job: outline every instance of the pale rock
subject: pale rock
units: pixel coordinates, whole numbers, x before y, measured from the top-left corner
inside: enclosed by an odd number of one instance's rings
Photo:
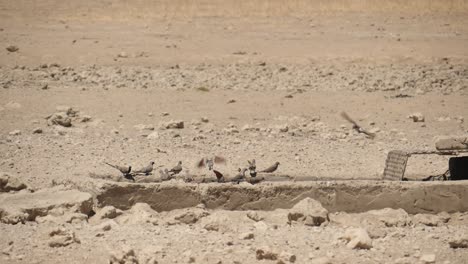
[[[49,238],[48,245],[51,247],[64,247],[69,245],[73,243],[80,243],[80,240],[78,239],[73,231],[63,228],[55,228],[49,232]]]
[[[285,251],[282,251],[279,255],[279,260],[285,263],[294,263],[296,260],[296,255],[293,254]]]
[[[145,125],[146,124],[138,124],[134,126],[135,129],[139,131],[150,131],[154,130],[154,126],[149,124]]]
[[[435,263],[436,261],[436,255],[434,254],[425,254],[423,255],[419,258],[421,262],[426,264]]]
[[[43,133],[43,132],[42,128],[38,127],[34,129],[33,129],[32,133],[35,134],[39,134]]]
[[[118,209],[117,209],[113,206],[106,206],[97,211],[97,212],[93,217],[92,219],[94,220],[113,219],[123,214],[122,210]]]
[[[154,225],[157,224],[158,220],[158,213],[151,208],[148,204],[144,203],[135,203],[137,204],[133,205],[131,209],[126,211],[120,216],[116,218],[117,223],[122,224],[139,224],[150,223]]]
[[[317,257],[319,258],[315,258],[311,259],[310,263],[313,264],[331,264],[333,263],[331,259],[328,257]]]
[[[408,118],[413,120],[413,122],[424,122],[425,120],[425,118],[423,114],[418,112],[411,114],[408,116]]]
[[[8,133],[10,134],[8,135],[15,136],[21,135],[21,131],[19,130],[14,130]]]
[[[342,237],[344,240],[348,241],[347,246],[348,248],[355,249],[368,249],[372,248],[372,240],[365,229],[361,228],[351,228],[353,229],[348,229]]]
[[[289,210],[288,217],[288,222],[296,221],[304,223],[306,225],[315,226],[319,226],[324,223],[328,222],[328,212],[321,204],[321,203],[311,198],[305,198],[298,203],[292,208]]]
[[[20,191],[27,188],[28,187],[17,178],[13,177],[6,173],[0,172],[0,192]]]
[[[450,248],[468,248],[468,236],[462,238],[452,239],[449,243]]]
[[[122,249],[115,251],[111,252],[109,258],[109,264],[138,264],[139,262],[134,250],[128,246],[124,246]]]
[[[246,216],[250,219],[256,222],[262,221],[265,218],[258,213],[259,212],[254,211],[250,211],[248,212],[247,212]]]
[[[118,225],[114,220],[108,220],[100,224],[95,226],[94,229],[98,231],[110,231],[111,229],[115,229],[119,226]]]
[[[162,124],[162,128],[167,129],[183,129],[184,127],[184,121],[180,120],[171,120]]]
[[[151,133],[146,137],[149,139],[159,139],[160,137],[159,133],[156,131],[155,131]]]
[[[245,232],[247,233],[242,233],[237,237],[241,240],[245,240],[252,239],[254,238],[254,234],[250,232]]]
[[[413,218],[413,223],[416,224],[420,224],[428,226],[439,226],[447,222],[451,218],[447,218],[439,215],[427,214],[416,214]]]

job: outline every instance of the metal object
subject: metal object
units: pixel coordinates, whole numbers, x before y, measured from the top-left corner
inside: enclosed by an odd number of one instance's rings
[[[393,150],[388,153],[385,167],[383,177],[384,180],[389,180],[396,181],[403,180],[405,171],[406,169],[407,162],[410,155],[407,152],[398,150]]]

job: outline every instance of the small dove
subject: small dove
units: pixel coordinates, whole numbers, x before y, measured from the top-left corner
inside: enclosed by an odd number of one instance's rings
[[[213,158],[203,158],[197,163],[197,167],[202,168],[202,167],[206,167],[210,170],[213,170],[213,167],[215,163],[217,164],[222,163],[226,163],[226,159],[222,157],[218,156],[214,156]]]
[[[182,170],[182,161],[179,161],[177,165],[170,170],[168,171],[174,175],[180,173]]]
[[[135,171],[135,173],[139,173],[147,175],[151,174],[153,170],[153,165],[156,163],[153,161],[151,161],[150,164],[144,167],[139,170]]]
[[[267,173],[271,173],[277,170],[277,169],[280,164],[281,163],[277,162],[276,163],[269,167],[259,172]]]
[[[231,182],[234,182],[239,184],[240,182],[245,180],[245,172],[249,169],[245,168],[243,169],[239,168],[238,171],[239,173],[231,179]]]
[[[171,179],[172,178],[167,169],[164,169],[164,172],[161,168],[161,170],[159,170],[160,176],[161,181],[167,181]]]

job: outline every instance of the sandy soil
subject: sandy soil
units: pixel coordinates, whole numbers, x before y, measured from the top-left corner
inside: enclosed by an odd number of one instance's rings
[[[0,4],[0,171],[9,173],[35,190],[63,184],[73,186],[89,181],[89,174],[116,173],[102,162],[142,167],[152,160],[161,168],[172,168],[181,159],[185,173],[205,174],[194,166],[201,157],[219,155],[227,158],[227,163],[216,168],[230,176],[254,157],[260,170],[280,161],[278,173],[294,176],[340,179],[381,179],[387,152],[391,150],[433,150],[436,135],[468,135],[468,6],[466,1],[414,1],[410,4],[393,1],[225,1],[224,5],[210,1],[113,1],[4,1]],[[296,255],[298,263],[307,263],[319,257],[328,257],[331,263],[347,263],[349,256],[357,263],[388,263],[404,257],[409,264],[420,260],[415,251],[437,254],[437,263],[465,263],[467,251],[448,249],[447,242],[453,234],[466,229],[466,224],[416,228],[413,224],[384,231],[405,235],[385,236],[377,242],[377,250],[359,251],[348,249],[334,235],[342,233],[343,225],[315,228],[288,226],[284,221],[275,229],[270,226],[259,231],[249,224],[234,222],[232,231],[213,233],[198,225],[121,225],[100,238],[90,224],[68,225],[81,237],[82,243],[56,249],[41,242],[40,234],[54,224],[29,222],[23,225],[1,225],[0,248],[6,248],[11,241],[21,259],[4,254],[3,262],[59,263],[78,256],[76,263],[88,262],[101,263],[108,260],[108,251],[101,248],[128,244],[139,252],[149,243],[159,241],[164,257],[157,256],[158,263],[187,262],[193,255],[195,262],[254,263],[257,247],[268,245]],[[415,179],[446,172],[448,157],[425,156],[410,158],[407,175]],[[69,128],[48,124],[46,118],[56,112],[58,106],[68,106],[78,111]],[[339,115],[343,110],[365,128],[377,134],[373,140],[358,133]],[[163,127],[172,120],[184,121],[184,129],[167,129]],[[256,239],[245,241],[237,238],[242,232],[253,232]],[[415,122],[407,116],[421,112],[425,122]],[[223,211],[227,217],[242,218],[246,213]],[[12,53],[5,49],[12,44],[20,49]]]

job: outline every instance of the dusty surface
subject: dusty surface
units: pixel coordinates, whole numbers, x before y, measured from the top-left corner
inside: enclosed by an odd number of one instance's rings
[[[82,190],[95,183],[90,174],[120,176],[103,162],[141,167],[155,160],[155,175],[160,168],[171,168],[183,160],[184,174],[208,174],[193,165],[203,156],[222,155],[228,163],[215,168],[228,175],[234,175],[239,167],[247,167],[246,160],[255,158],[259,169],[281,162],[278,173],[298,178],[311,177],[318,179],[381,179],[386,153],[393,149],[433,150],[436,135],[466,136],[468,132],[468,4],[464,1],[440,1],[418,0],[405,5],[398,1],[226,1],[222,4],[211,1],[68,1],[0,1],[0,171],[8,173],[13,180],[1,185],[2,191],[16,191],[28,186],[23,192],[38,191],[58,184]],[[170,212],[156,214],[150,223],[136,225],[122,220],[108,231],[95,231],[93,217],[61,219],[59,224],[38,220],[15,225],[0,224],[0,248],[6,252],[0,257],[8,263],[62,263],[66,261],[103,263],[109,260],[109,252],[127,245],[135,250],[135,258],[144,263],[148,254],[160,263],[195,262],[251,263],[257,261],[257,250],[268,245],[279,255],[283,251],[296,255],[298,263],[309,263],[323,257],[336,263],[391,263],[431,262],[434,253],[437,263],[464,263],[468,257],[466,249],[451,249],[448,244],[455,236],[468,232],[464,213],[452,213],[449,221],[431,228],[412,220],[401,226],[376,227],[381,236],[373,239],[374,247],[368,250],[348,249],[342,239],[347,225],[334,223],[321,227],[287,224],[287,217],[258,227],[245,217],[246,212],[208,210],[208,215],[219,214],[232,223],[227,231],[208,231],[203,224],[167,224]],[[410,157],[407,175],[414,179],[446,172],[448,156]],[[339,115],[344,110],[366,129],[377,134],[373,140],[359,134]],[[161,129],[171,120],[184,120],[184,129]],[[363,226],[370,233],[377,224],[364,222]],[[77,111],[62,116],[65,104]],[[238,237],[249,231],[254,237],[246,240]],[[423,123],[407,117],[412,114],[425,119]],[[49,230],[63,224],[66,230]],[[259,212],[275,219],[274,213]]]

